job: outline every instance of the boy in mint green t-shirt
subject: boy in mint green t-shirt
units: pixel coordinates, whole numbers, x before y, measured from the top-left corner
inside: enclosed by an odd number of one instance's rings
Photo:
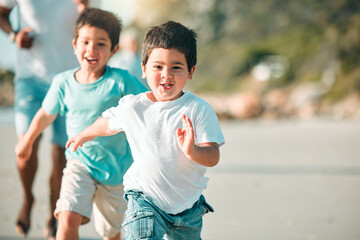
[[[134,77],[124,70],[110,67],[106,65],[109,59],[119,48],[118,43],[121,25],[116,16],[109,12],[98,9],[88,8],[80,15],[75,26],[73,45],[75,54],[80,64],[80,67],[59,74],[55,77],[42,105],[24,136],[18,143],[15,150],[18,157],[26,161],[31,154],[33,144],[45,128],[52,123],[58,114],[64,115],[66,119],[66,129],[69,137],[73,137],[90,125],[109,107],[116,106],[120,98],[128,94],[136,94],[146,91],[145,87]],[[86,144],[80,149],[74,152],[66,150],[67,163],[62,180],[60,195],[55,212],[59,222],[56,239],[78,239],[78,229],[80,225],[89,222],[92,212],[94,216],[95,228],[104,239],[120,239],[120,230],[126,205],[123,199],[123,176],[133,161],[130,149],[125,134],[121,133],[110,137],[99,137]]]

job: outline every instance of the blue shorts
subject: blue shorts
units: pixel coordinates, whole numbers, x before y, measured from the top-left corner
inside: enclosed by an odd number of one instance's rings
[[[198,201],[193,206],[193,207],[175,215],[166,213],[158,208],[153,202],[151,198],[140,192],[129,191],[125,193],[125,198],[128,202],[128,205],[126,213],[126,219],[123,224],[125,232],[126,239],[162,239],[166,234],[166,239],[171,240],[176,240],[180,239],[189,240],[201,240],[202,220],[203,215],[209,212],[213,212],[213,208],[206,202],[204,197],[202,194]]]
[[[49,88],[49,84],[39,82],[33,79],[17,79],[15,86],[15,124],[16,132],[18,136],[25,133],[30,125],[31,122],[36,113],[40,108],[44,99]],[[65,125],[65,118],[59,115],[58,116],[52,125],[52,143],[64,147],[67,140],[66,130]]]

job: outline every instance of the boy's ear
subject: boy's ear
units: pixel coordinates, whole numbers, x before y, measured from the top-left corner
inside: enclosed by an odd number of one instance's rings
[[[192,76],[195,70],[196,66],[193,66],[188,74],[188,80],[192,80]]]
[[[142,78],[145,79],[147,78],[146,70],[146,66],[142,63],[141,62],[142,74]]]
[[[116,44],[113,49],[110,57],[112,57],[119,49],[119,44]]]
[[[73,38],[72,43],[72,45],[74,50],[74,54],[76,50],[76,42]]]

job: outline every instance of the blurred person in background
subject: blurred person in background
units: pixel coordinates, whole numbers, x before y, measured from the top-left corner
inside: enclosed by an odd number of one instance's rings
[[[123,69],[127,70],[139,80],[143,83],[145,87],[149,89],[146,79],[142,79],[141,57],[139,49],[139,33],[137,29],[133,28],[128,28],[121,34],[120,39],[120,50],[110,59],[108,64],[109,66]]]
[[[34,115],[39,109],[54,76],[58,73],[78,65],[72,49],[73,27],[80,12],[87,7],[88,0],[63,0],[59,1],[39,0],[0,0],[0,28],[9,35],[9,39],[16,44],[16,48],[15,88],[15,126],[17,135],[20,139],[28,128]],[[59,194],[62,172],[65,165],[64,147],[67,138],[65,128],[65,122],[62,117],[58,117],[52,126],[52,169],[50,179],[50,210],[45,231],[46,236],[50,238],[55,237],[57,225],[56,219],[53,214]],[[32,191],[32,187],[37,169],[38,163],[37,155],[40,136],[33,146],[32,156],[27,161],[17,160],[17,165],[24,194],[23,203],[15,223],[16,231],[25,238],[31,226],[31,211],[35,199]],[[9,18],[12,11],[17,14],[18,24],[12,25]]]

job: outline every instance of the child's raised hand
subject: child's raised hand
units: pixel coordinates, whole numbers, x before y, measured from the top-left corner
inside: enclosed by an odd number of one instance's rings
[[[182,129],[180,128],[177,129],[177,141],[181,149],[184,153],[185,155],[189,156],[195,147],[194,138],[194,134],[191,121],[190,120],[188,116],[187,118],[184,114],[182,117],[183,127]]]
[[[73,148],[72,146],[72,151],[74,152],[76,151],[78,147],[82,147],[82,145],[88,141],[90,141],[94,139],[95,138],[88,138],[84,137],[80,134],[76,136],[69,139],[66,143],[65,147],[68,148],[69,148],[72,143]]]
[[[216,165],[219,161],[220,155],[219,149],[219,145],[215,142],[210,142],[202,143],[195,145],[193,126],[189,118],[184,115],[182,117],[183,129],[179,128],[177,130],[177,141],[179,146],[186,156],[190,159],[197,163],[207,167],[212,167]]]

